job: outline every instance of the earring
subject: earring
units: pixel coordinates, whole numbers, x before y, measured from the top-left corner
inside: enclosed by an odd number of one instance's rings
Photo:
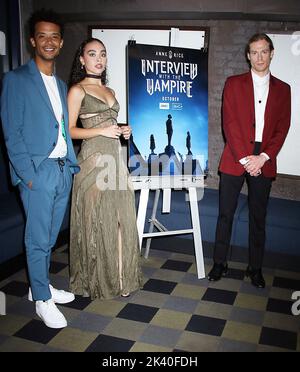
[[[82,71],[84,69],[84,65],[82,63],[81,67]]]

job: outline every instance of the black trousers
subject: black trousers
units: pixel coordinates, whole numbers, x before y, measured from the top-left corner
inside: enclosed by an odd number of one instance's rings
[[[267,207],[273,178],[267,178],[262,175],[255,177],[250,176],[246,171],[242,176],[235,176],[221,173],[220,177],[219,200],[219,214],[217,223],[214,256],[214,263],[222,263],[226,262],[230,244],[233,220],[237,205],[239,194],[246,178],[248,186],[249,227],[249,265],[254,269],[259,269],[262,267],[265,247],[265,226]]]

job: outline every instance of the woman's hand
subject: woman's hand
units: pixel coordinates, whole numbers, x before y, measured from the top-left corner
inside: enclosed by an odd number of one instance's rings
[[[105,128],[101,128],[101,130],[99,134],[106,137],[115,139],[119,139],[119,138],[122,134],[122,130],[116,125],[112,125],[110,126]]]
[[[132,131],[131,127],[129,126],[122,126],[121,128],[123,137],[127,140],[130,138]]]

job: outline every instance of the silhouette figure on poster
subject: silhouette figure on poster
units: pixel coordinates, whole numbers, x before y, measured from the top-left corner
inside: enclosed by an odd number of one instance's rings
[[[169,113],[168,118],[168,120],[166,122],[166,129],[168,137],[168,147],[172,146],[171,145],[171,142],[173,134],[173,130],[172,121],[172,117]]]
[[[186,146],[188,150],[188,154],[186,155],[193,155],[191,151],[191,136],[189,130],[187,133],[186,144]]]
[[[165,149],[165,154],[166,154],[170,157],[175,155],[175,150],[173,146],[171,144],[173,133],[172,117],[173,116],[169,114],[166,123],[166,130],[168,137],[168,144]]]
[[[155,147],[156,149],[155,139],[153,134],[151,134],[150,139],[150,145],[151,155],[157,155],[154,153]]]

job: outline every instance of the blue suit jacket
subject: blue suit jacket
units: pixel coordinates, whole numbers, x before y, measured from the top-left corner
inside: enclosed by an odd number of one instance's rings
[[[3,89],[1,99],[1,115],[4,134],[6,144],[10,161],[12,183],[16,185],[22,181],[26,183],[34,182],[36,171],[41,163],[50,155],[56,145],[58,136],[58,124],[45,86],[39,71],[34,60],[30,60],[28,63],[6,74],[3,81]],[[65,121],[68,153],[67,154],[67,164],[73,173],[77,173],[80,169],[78,166],[68,128],[68,116],[66,96],[67,96],[67,89],[66,84],[56,77],[58,87],[62,104]]]

